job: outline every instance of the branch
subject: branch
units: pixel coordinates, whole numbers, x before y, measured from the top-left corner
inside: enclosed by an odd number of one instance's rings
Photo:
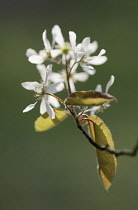
[[[102,151],[106,151],[110,153],[110,154],[114,154],[117,157],[122,155],[131,156],[136,156],[138,152],[138,140],[137,143],[133,149],[131,150],[115,150],[113,149],[108,145],[103,146],[95,142],[88,134],[83,128],[80,124],[79,121],[79,120],[76,114],[75,115],[75,111],[73,107],[74,106],[67,106],[67,108],[70,112],[74,119],[75,119],[77,126],[88,140],[92,146],[93,146],[97,149],[101,150]],[[70,73],[72,69],[77,62],[73,64],[73,65],[70,70],[69,72],[68,69],[68,63],[66,59],[66,69],[65,67],[67,76],[68,91],[70,95],[71,91],[69,80],[70,74]],[[92,121],[91,120],[87,118],[88,119],[84,119],[84,118],[81,120],[88,120]]]
[[[67,80],[68,89],[68,93],[71,94],[71,89],[69,80],[70,76],[70,74],[68,70],[68,62],[66,58],[66,63],[65,67]]]
[[[109,153],[113,154],[117,157],[118,156],[124,155],[131,156],[136,156],[138,152],[138,141],[137,143],[133,149],[132,151],[124,150],[115,150],[111,149],[108,145],[104,146],[102,146],[96,143],[86,132],[78,122],[77,125],[77,126],[86,137],[93,146],[100,150],[109,152]]]
[[[95,148],[100,150],[110,152],[108,153],[113,154],[117,157],[123,155],[132,156],[136,156],[138,152],[138,140],[137,143],[133,149],[132,151],[126,150],[115,150],[109,147],[109,145],[103,146],[100,145],[93,140],[87,133],[80,124],[78,119],[73,111],[69,109],[76,122],[77,126],[89,141],[91,145],[93,145]]]

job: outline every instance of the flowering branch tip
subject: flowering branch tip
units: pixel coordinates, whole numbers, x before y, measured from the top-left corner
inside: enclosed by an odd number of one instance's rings
[[[95,66],[104,64],[108,59],[105,54],[107,50],[103,49],[99,50],[99,53],[95,55],[98,48],[98,42],[94,40],[91,43],[90,37],[86,37],[79,43],[77,43],[77,34],[73,31],[69,31],[69,41],[65,41],[60,26],[56,25],[51,29],[52,42],[50,42],[47,36],[47,29],[42,33],[43,49],[38,52],[31,48],[27,49],[26,53],[29,63],[36,64],[36,68],[41,78],[41,82],[25,82],[21,83],[22,87],[28,90],[32,90],[35,94],[36,101],[32,104],[28,105],[23,111],[23,113],[27,112],[33,109],[40,100],[40,116],[35,123],[35,131],[42,131],[50,129],[66,118],[68,114],[74,118],[77,126],[92,146],[96,148],[99,167],[99,174],[105,188],[108,189],[116,172],[117,164],[117,159],[116,157],[124,155],[131,156],[136,156],[138,152],[138,142],[132,151],[126,150],[115,150],[113,138],[110,131],[103,121],[96,114],[110,107],[110,102],[117,99],[109,94],[109,90],[114,83],[115,79],[115,75],[112,75],[106,85],[105,89],[103,91],[102,85],[98,84],[95,88],[87,91],[77,91],[76,84],[78,82],[86,82],[91,77],[96,74],[96,70]],[[67,97],[63,100],[56,95],[54,95],[62,91],[66,91]],[[58,64],[58,69],[54,68],[52,64],[46,65],[47,61],[49,63]],[[87,126],[88,132],[84,130],[83,126]],[[64,105],[64,109],[57,109],[61,106]]]

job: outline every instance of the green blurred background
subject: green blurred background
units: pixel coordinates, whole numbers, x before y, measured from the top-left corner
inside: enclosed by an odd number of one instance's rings
[[[112,103],[112,106],[102,114],[98,115],[107,123],[114,137],[116,148],[132,148],[134,145],[138,136],[138,96],[137,92],[138,88],[138,72],[137,52],[138,46],[137,42],[138,32],[138,6],[136,0],[117,0],[113,1],[109,0],[102,1],[90,0],[81,1],[49,0],[28,0],[24,1],[10,0],[1,0],[0,12],[1,44],[1,70],[0,81],[1,91],[1,106],[0,110],[1,114],[0,151],[0,165],[1,169],[0,178],[0,210],[98,210],[102,209],[123,210],[136,210],[138,206],[138,166],[137,162],[138,158],[122,157],[118,158],[118,170],[112,186],[107,193],[104,189],[97,174],[95,151],[81,133],[76,129],[74,121],[70,118],[65,120],[62,124],[47,132],[41,133],[35,133],[33,124],[35,120],[39,115],[38,107],[25,115],[21,112],[29,103],[33,103],[34,99],[31,91],[27,91],[21,87],[20,82],[38,80],[39,77],[34,65],[29,63],[25,55],[26,49],[30,47],[34,49],[39,50],[43,48],[41,37],[43,30],[48,29],[48,35],[50,38],[52,25],[58,24],[61,28],[65,38],[68,40],[68,30],[76,31],[78,43],[86,36],[90,36],[92,40],[97,40],[99,44],[99,50],[103,48],[107,49],[108,62],[101,66],[96,67],[97,71],[96,75],[90,78],[87,83],[77,84],[77,90],[84,90],[94,89],[97,83],[101,83],[104,88],[112,73],[117,78],[114,85],[109,92],[117,97],[119,103]]]

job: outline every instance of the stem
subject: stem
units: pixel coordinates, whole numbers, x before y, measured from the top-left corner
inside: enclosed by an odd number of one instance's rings
[[[110,147],[108,146],[110,145],[106,145],[104,146],[100,145],[93,140],[83,128],[80,124],[79,119],[76,114],[75,111],[74,107],[72,106],[67,106],[67,110],[68,109],[75,120],[78,128],[88,140],[92,146],[93,146],[97,149],[102,151],[106,151],[110,153],[110,154],[114,154],[117,157],[123,155],[132,156],[136,156],[138,152],[138,141],[137,143],[133,149],[132,151],[126,150],[115,150]],[[66,58],[66,64],[65,66],[67,78],[68,90],[69,94],[71,94],[71,90],[69,80],[71,71],[75,64],[79,62],[74,62],[74,63],[68,72],[68,62]],[[91,120],[86,118],[86,119],[83,118],[82,120],[88,120],[92,121]]]
[[[68,62],[66,58],[66,65],[65,66],[67,79],[68,91],[69,94],[71,94],[71,90],[70,83],[69,82],[70,74],[68,70]]]
[[[77,121],[77,126],[86,137],[93,146],[100,150],[110,152],[108,153],[113,154],[117,157],[123,155],[132,156],[136,156],[138,152],[138,141],[137,143],[133,149],[132,151],[126,150],[115,150],[111,148],[107,145],[106,146],[102,146],[98,144],[89,136],[78,122]]]
[[[55,62],[58,64],[62,65],[64,68],[65,66],[62,61],[63,60],[60,60],[56,58],[49,58],[50,61]]]
[[[105,146],[100,145],[93,140],[87,133],[80,124],[79,121],[78,117],[75,114],[73,110],[72,110],[68,107],[67,107],[74,118],[76,122],[77,126],[79,129],[84,135],[88,140],[92,146],[93,146],[97,149],[101,150],[102,151],[106,151],[110,153],[110,154],[114,154],[117,157],[123,155],[132,156],[136,156],[138,152],[138,140],[137,143],[133,149],[132,151],[126,150],[115,150],[109,147],[109,145],[105,145]],[[89,120],[91,121],[91,120],[86,118],[86,119],[85,118],[81,120]]]
[[[75,65],[76,64],[79,62],[74,62],[74,63],[70,69],[69,72],[69,77],[71,73],[71,71]]]
[[[83,60],[84,56],[82,56],[82,58],[78,61],[74,62],[74,63],[70,69],[69,74],[70,75],[72,69],[75,65],[75,64],[79,63]]]

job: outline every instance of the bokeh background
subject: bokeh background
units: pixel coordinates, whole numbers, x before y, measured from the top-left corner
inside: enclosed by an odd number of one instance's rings
[[[20,82],[38,80],[39,76],[34,65],[29,63],[25,55],[26,49],[30,47],[39,50],[43,48],[43,44],[41,38],[42,32],[47,28],[49,38],[51,38],[51,28],[57,23],[61,28],[65,38],[68,40],[68,30],[76,31],[78,43],[86,36],[90,36],[92,40],[97,40],[99,44],[99,50],[103,48],[107,49],[108,62],[101,66],[96,67],[97,71],[96,75],[90,78],[87,83],[77,84],[77,90],[84,90],[94,89],[97,83],[101,83],[104,88],[112,73],[117,78],[114,85],[109,92],[117,97],[119,103],[112,103],[112,106],[103,113],[99,115],[109,127],[114,137],[116,148],[131,148],[135,145],[138,134],[138,71],[137,52],[138,46],[137,42],[138,32],[138,15],[137,11],[138,7],[136,0],[106,0],[102,1],[94,0],[81,0],[77,1],[55,0],[0,0],[0,31],[1,43],[0,48],[1,52],[0,67],[0,87],[1,92],[0,101],[1,106],[0,111],[0,126],[1,130],[0,135],[0,166],[1,170],[0,175],[0,210],[90,210],[101,209],[124,210],[137,209],[138,205],[138,158],[122,157],[118,158],[118,170],[112,186],[108,192],[104,190],[97,173],[95,151],[81,133],[76,129],[74,121],[69,118],[55,128],[43,133],[36,133],[34,130],[34,121],[39,115],[38,107],[25,115],[21,112],[29,103],[33,103],[34,99],[31,91],[27,91],[21,87]]]

